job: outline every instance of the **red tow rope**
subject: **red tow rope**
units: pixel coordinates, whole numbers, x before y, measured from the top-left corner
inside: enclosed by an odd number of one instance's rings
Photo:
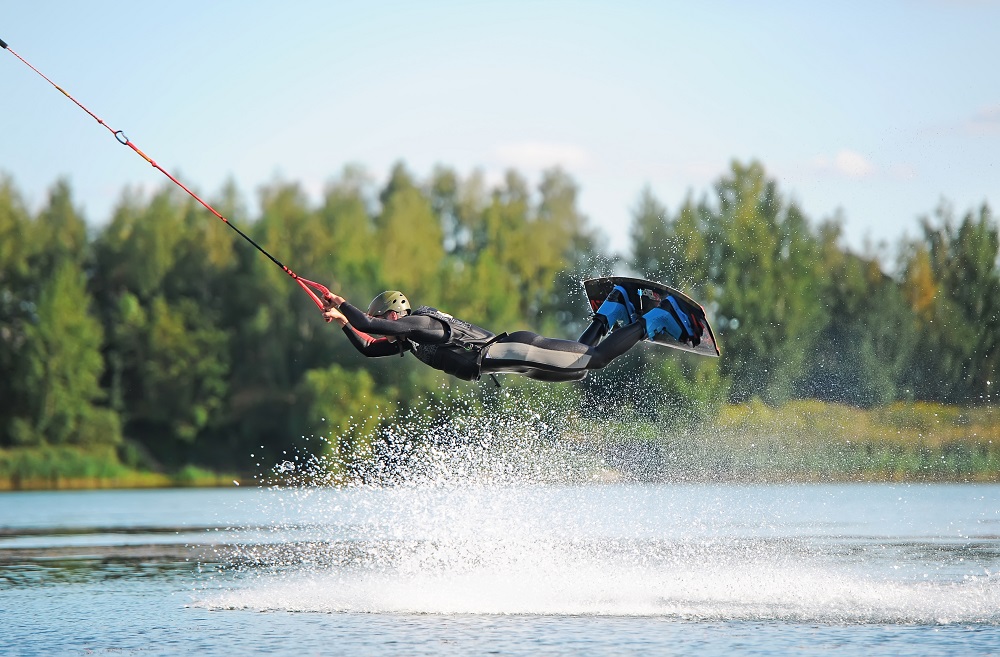
[[[104,127],[110,131],[118,142],[130,148],[152,166],[163,174],[171,181],[182,189],[215,216],[227,225],[291,277],[307,292],[318,307],[324,309],[324,303],[317,292],[324,298],[332,296],[330,290],[321,284],[307,280],[299,276],[275,258],[214,208],[154,161],[141,150],[126,136],[122,130],[115,130],[92,112],[61,87],[56,84],[8,46],[6,42],[0,39],[0,47],[9,52],[59,91]]]

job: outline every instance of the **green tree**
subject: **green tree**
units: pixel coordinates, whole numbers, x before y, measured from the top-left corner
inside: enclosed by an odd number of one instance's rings
[[[97,240],[95,246],[101,271],[95,287],[99,295],[113,295],[120,290],[129,290],[146,304],[163,290],[165,277],[175,268],[179,245],[184,239],[185,208],[176,190],[165,187],[145,203],[137,192],[128,189],[124,191],[109,223]]]
[[[395,407],[392,397],[396,391],[379,386],[366,370],[353,371],[335,364],[326,368],[312,370],[307,373],[300,384],[297,396],[299,424],[303,433],[314,433],[327,440],[326,455],[333,457],[333,462],[343,467],[370,455],[371,443],[382,416],[391,416]]]
[[[262,459],[276,458],[287,444],[295,406],[295,389],[305,372],[321,364],[331,345],[318,310],[289,275],[248,245],[238,244],[237,259],[221,328],[226,334],[229,368],[227,379],[228,394],[223,410],[225,427],[214,431],[212,460],[232,459],[234,454],[246,465],[252,452]],[[258,220],[244,222],[245,232],[272,254],[307,278],[322,281],[329,279],[329,254],[332,249],[331,237],[322,230],[322,225],[304,192],[298,184],[277,181],[260,189],[261,214]]]
[[[671,268],[673,247],[671,243],[672,233],[667,208],[654,196],[651,187],[647,186],[642,190],[637,204],[632,212],[632,220],[630,228],[631,249],[630,267],[641,275],[650,279],[664,282],[673,281]]]
[[[148,446],[162,461],[182,466],[191,452],[185,445],[193,443],[210,423],[225,399],[228,368],[226,333],[203,322],[197,305],[190,301],[171,306],[161,297],[152,302],[146,327],[140,389],[133,396],[129,418],[134,427],[140,428]]]
[[[332,243],[329,258],[331,271],[337,288],[348,298],[360,293],[372,293],[371,282],[381,279],[382,258],[374,223],[364,191],[367,176],[359,167],[345,167],[341,176],[327,186],[323,203],[318,214],[324,232],[329,236]]]
[[[917,320],[904,294],[904,288],[884,273],[877,258],[857,256],[843,249],[839,243],[842,232],[841,222],[835,220],[826,222],[820,227],[825,287],[823,294],[830,318],[823,330],[809,365],[808,374],[802,384],[803,393],[807,396],[864,407],[885,404],[905,394],[901,388],[917,337]]]
[[[557,167],[543,172],[538,189],[540,196],[535,220],[529,226],[525,252],[534,262],[527,311],[538,317],[536,324],[543,333],[564,337],[574,337],[582,327],[580,308],[584,305],[579,281],[604,272],[612,260],[598,245],[599,235],[590,227],[588,218],[579,211],[578,204],[579,188],[567,173]]]
[[[704,300],[710,281],[706,265],[704,208],[697,207],[688,197],[676,217],[671,217],[667,209],[655,196],[648,186],[642,192],[632,214],[630,267],[644,277],[664,282]],[[611,388],[631,390],[628,381],[638,370],[647,374],[643,378],[646,391],[642,396],[626,394],[627,399],[642,398],[639,410],[643,417],[654,419],[663,414],[697,420],[708,417],[728,395],[729,380],[721,375],[717,361],[706,362],[666,349],[641,349],[629,354],[623,362],[624,374],[613,375]],[[649,403],[651,395],[655,395],[655,403]]]
[[[432,207],[441,224],[444,236],[445,251],[464,262],[473,260],[477,246],[473,241],[473,230],[481,221],[483,210],[488,202],[489,196],[482,172],[477,170],[464,179],[450,167],[437,166],[433,172],[429,187]]]
[[[95,264],[92,284],[105,328],[104,352],[109,367],[104,382],[111,406],[122,415],[130,445],[139,444],[160,463],[177,467],[208,452],[198,441],[211,445],[225,421],[229,371],[229,332],[221,327],[234,315],[232,308],[241,297],[237,274],[239,263],[231,231],[194,202],[166,187],[147,202],[127,191],[114,213],[113,219],[95,240]],[[235,186],[228,184],[218,205],[229,218],[240,213]]]
[[[173,243],[173,256],[163,278],[161,292],[169,301],[194,300],[202,307],[202,311],[209,314],[214,323],[218,323],[236,284],[239,264],[238,250],[253,251],[252,247],[239,238],[234,232],[192,199],[184,199],[179,204],[172,228],[178,232],[177,238]],[[226,183],[219,197],[211,203],[236,225],[243,225],[247,213],[241,202],[239,189],[231,181]]]
[[[923,218],[922,223],[924,235],[923,244],[912,247],[910,260],[907,264],[908,294],[917,312],[926,320],[921,326],[921,341],[909,373],[918,397],[953,402],[986,401],[1000,368],[1000,270],[997,265],[1000,254],[1000,233],[989,207],[985,204],[976,212],[969,212],[957,222],[950,206],[942,204],[935,213],[935,219]]]
[[[103,334],[99,322],[88,313],[90,300],[82,270],[70,260],[64,260],[44,281],[38,298],[35,317],[26,327],[24,352],[15,375],[24,391],[29,414],[14,419],[13,430],[15,442],[26,445],[62,445],[71,444],[89,446],[117,444],[121,439],[118,416],[111,410],[98,405],[104,397],[99,381],[104,365],[100,350]]]
[[[673,354],[668,357],[657,358],[654,367],[650,370],[649,383],[651,387],[655,385],[664,402],[659,405],[657,414],[650,414],[655,418],[661,415],[682,428],[691,425],[697,425],[715,417],[728,398],[730,383],[721,375],[718,361],[677,354]]]
[[[70,260],[82,266],[88,257],[90,244],[88,239],[86,223],[81,213],[74,207],[70,185],[66,179],[59,179],[49,191],[47,203],[33,223],[33,239],[40,247],[36,252],[40,260],[35,266],[41,271],[53,270],[62,262]]]
[[[0,417],[3,421],[0,441],[25,445],[113,445],[121,440],[117,415],[100,404],[104,397],[99,380],[104,367],[100,349],[103,336],[99,322],[90,313],[91,298],[86,289],[86,279],[83,269],[89,249],[85,222],[74,206],[69,184],[61,179],[50,190],[47,203],[35,218],[30,218],[8,178],[0,182],[0,232],[5,233],[0,253],[0,356],[7,374]]]
[[[6,175],[0,175],[0,371],[8,374],[0,377],[0,446],[12,444],[11,423],[14,417],[26,415],[28,411],[23,388],[11,373],[17,369],[24,352],[26,324],[32,317],[32,285],[30,262],[34,245],[30,238],[31,226],[31,217],[12,179]]]
[[[465,224],[462,249],[463,267],[461,279],[464,301],[460,312],[488,327],[505,327],[497,330],[509,330],[526,327],[522,299],[524,289],[516,260],[525,257],[523,242],[520,237],[526,230],[530,209],[529,192],[526,180],[509,170],[503,184],[491,190],[489,201],[484,204],[482,211],[464,218]]]
[[[383,281],[386,287],[404,289],[416,299],[432,300],[437,298],[442,287],[440,279],[441,267],[444,256],[443,229],[431,206],[430,199],[418,186],[402,164],[397,164],[393,169],[388,183],[380,195],[381,211],[375,220],[378,253],[382,260]]]
[[[634,210],[630,232],[631,240],[631,250],[630,267],[644,277],[662,282],[702,298],[709,292],[710,274],[707,261],[708,212],[705,206],[697,206],[689,196],[681,207],[676,217],[671,217],[666,208],[647,187],[642,193]]]
[[[798,382],[806,375],[810,354],[827,319],[819,276],[820,251],[818,241],[810,229],[807,218],[794,203],[786,203],[779,194],[776,182],[767,178],[763,166],[756,162],[746,165],[734,162],[730,174],[716,185],[717,207],[707,209],[706,242],[710,243],[708,269],[715,291],[711,296],[718,304],[718,312],[724,317],[737,319],[740,328],[726,332],[721,374],[733,380],[731,400],[742,402],[756,395],[769,402],[779,402],[794,396]]]

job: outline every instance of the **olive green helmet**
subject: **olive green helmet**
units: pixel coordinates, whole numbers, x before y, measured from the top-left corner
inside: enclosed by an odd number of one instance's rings
[[[373,316],[382,316],[390,311],[394,311],[401,315],[408,315],[410,312],[410,305],[408,299],[402,292],[394,290],[390,290],[381,293],[373,299],[368,308],[367,314]]]

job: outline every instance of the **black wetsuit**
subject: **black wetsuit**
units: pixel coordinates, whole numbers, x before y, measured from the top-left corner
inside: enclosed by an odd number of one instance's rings
[[[465,380],[478,380],[483,373],[518,373],[534,379],[549,381],[569,381],[583,379],[589,370],[602,368],[644,338],[645,328],[642,320],[613,332],[605,341],[599,342],[607,332],[607,327],[598,315],[579,341],[547,338],[528,331],[496,335],[486,330],[427,307],[419,308],[409,315],[393,320],[372,317],[346,302],[339,307],[350,324],[343,329],[354,346],[365,356],[377,357],[401,354],[410,351],[426,364]]]

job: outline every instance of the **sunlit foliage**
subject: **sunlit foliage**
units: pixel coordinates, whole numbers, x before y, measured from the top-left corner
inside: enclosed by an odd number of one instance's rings
[[[552,168],[533,183],[513,169],[491,185],[478,170],[465,175],[441,165],[424,181],[399,162],[381,187],[359,166],[344,168],[315,199],[299,183],[276,180],[259,190],[257,212],[247,210],[234,183],[225,184],[212,205],[301,276],[328,284],[362,309],[382,289],[403,289],[415,305],[432,305],[496,331],[532,329],[554,337],[574,338],[590,319],[578,283],[584,277],[616,273],[656,279],[687,291],[705,304],[722,343],[722,359],[705,361],[656,348],[639,348],[581,384],[559,384],[584,417],[599,418],[603,408],[628,409],[637,418],[697,423],[716,418],[727,401],[774,408],[790,400],[817,399],[857,407],[890,408],[897,399],[989,405],[1000,373],[1000,282],[998,225],[987,205],[958,218],[946,203],[921,223],[922,236],[898,244],[898,262],[885,263],[881,254],[855,252],[843,243],[840,217],[812,221],[757,162],[735,163],[710,189],[670,209],[647,188],[637,195],[626,254],[614,254],[578,207],[579,189],[567,172]],[[491,382],[459,383],[408,358],[365,359],[328,325],[290,277],[170,184],[151,194],[125,189],[111,217],[88,224],[74,206],[70,183],[57,180],[39,211],[29,209],[11,177],[1,176],[0,192],[0,448],[104,450],[99,462],[173,471],[192,465],[244,471],[257,461],[277,462],[290,447],[336,455],[345,464],[365,454],[393,415],[431,407],[446,415],[495,403]]]

